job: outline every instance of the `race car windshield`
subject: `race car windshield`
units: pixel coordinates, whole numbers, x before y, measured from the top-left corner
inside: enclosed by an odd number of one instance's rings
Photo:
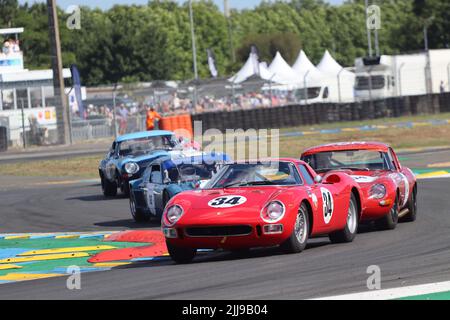
[[[216,174],[216,168],[215,164],[211,165],[203,164],[185,164],[178,166],[178,171],[179,176],[178,179],[182,181],[210,180],[215,172]],[[174,169],[171,174],[176,174]],[[173,180],[173,177],[171,177],[172,182],[177,180]]]
[[[159,136],[155,137],[151,137],[139,139],[130,140],[122,142],[119,149],[119,155],[124,157],[129,156],[134,157],[144,155],[150,152],[157,150],[162,150],[169,151],[177,148],[179,144],[177,142],[173,137],[169,136]]]
[[[206,187],[206,189],[214,189],[251,186],[269,186],[273,185],[282,186],[289,186],[302,184],[302,181],[294,164],[287,162],[275,162],[270,163],[244,164],[234,164],[226,165]]]
[[[311,155],[305,156],[302,160],[309,164],[316,172],[321,173],[336,170],[369,171],[386,170],[393,170],[392,166],[388,160],[388,155],[385,153],[377,151],[365,150],[353,150],[351,151],[345,151],[323,152]]]

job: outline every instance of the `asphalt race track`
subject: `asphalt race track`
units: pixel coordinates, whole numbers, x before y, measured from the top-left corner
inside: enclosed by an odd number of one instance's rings
[[[353,244],[331,245],[327,238],[312,240],[307,250],[300,255],[282,255],[275,249],[255,250],[244,256],[238,256],[227,253],[211,253],[197,259],[191,265],[176,265],[168,261],[150,262],[131,267],[104,272],[82,274],[82,289],[71,291],[66,288],[66,278],[62,277],[0,285],[0,299],[227,299],[305,299],[367,291],[367,268],[373,264],[381,267],[382,289],[450,280],[450,213],[448,195],[450,188],[450,179],[419,180],[419,214],[417,223],[400,224],[395,231],[379,232],[364,226]],[[36,187],[12,187],[0,190],[0,214],[2,218],[0,233],[94,231],[109,231],[142,228],[158,228],[157,225],[136,225],[130,218],[127,199],[105,200],[100,194],[100,187],[94,182],[66,185],[52,185]],[[417,155],[408,157],[412,164],[418,158],[432,157],[437,161],[437,155]],[[438,157],[444,162],[448,151]]]

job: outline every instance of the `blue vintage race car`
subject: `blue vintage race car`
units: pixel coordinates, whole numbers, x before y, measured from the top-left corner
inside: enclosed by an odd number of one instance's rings
[[[131,213],[136,222],[144,222],[148,221],[152,218],[160,219],[162,215],[166,205],[172,197],[184,191],[202,188],[222,166],[231,160],[226,154],[218,153],[205,153],[196,156],[162,157],[151,162],[141,178],[130,182],[130,207]]]
[[[174,133],[169,131],[149,131],[130,134],[122,136],[116,139],[105,158],[100,162],[99,171],[103,194],[108,197],[113,197],[117,195],[118,187],[127,197],[129,194],[129,181],[139,179],[147,167],[149,163],[160,157],[168,156],[172,152],[182,152],[183,148],[180,144]]]

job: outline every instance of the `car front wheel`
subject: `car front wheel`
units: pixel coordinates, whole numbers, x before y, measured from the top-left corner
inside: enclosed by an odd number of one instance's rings
[[[197,250],[195,249],[178,247],[174,246],[167,242],[167,246],[169,254],[173,261],[174,261],[178,264],[186,264],[192,262],[192,261],[195,257],[197,253]]]
[[[116,183],[115,182],[111,182],[102,176],[101,179],[101,181],[102,191],[105,197],[115,197],[117,194],[117,190],[118,188]]]
[[[309,222],[308,209],[305,203],[302,203],[299,209],[294,226],[294,229],[289,239],[288,239],[281,245],[281,249],[287,253],[299,253],[303,251],[306,247],[309,236]]]
[[[134,195],[131,195],[130,198],[130,210],[133,218],[137,223],[141,223],[150,221],[150,215],[147,215],[142,209],[137,207],[136,201]]]
[[[383,218],[375,222],[376,226],[379,230],[394,230],[397,226],[399,218],[399,201],[398,196],[395,200],[395,202],[388,215],[387,215]]]
[[[331,234],[330,233],[329,237],[332,243],[347,243],[351,242],[355,239],[358,229],[358,205],[354,194],[352,193],[350,200],[349,208],[347,216],[347,223],[345,229]]]

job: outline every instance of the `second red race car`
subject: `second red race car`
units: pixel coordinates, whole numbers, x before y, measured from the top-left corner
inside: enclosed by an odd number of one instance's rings
[[[415,176],[411,170],[401,165],[396,154],[392,148],[386,144],[373,142],[346,142],[330,144],[311,148],[302,153],[301,159],[307,163],[318,173],[324,175],[334,172],[343,172],[348,174],[358,183],[362,190],[363,200],[362,221],[374,221],[380,229],[395,229],[400,218],[407,222],[416,221],[417,212],[417,198],[418,188]]]
[[[309,237],[327,234],[333,243],[352,242],[357,233],[361,210],[361,191],[357,182],[345,173],[340,172],[328,174],[322,178],[304,162],[292,159],[282,159],[250,163],[236,163],[225,165],[209,183],[204,190],[185,192],[178,195],[169,202],[163,214],[162,227],[170,254],[173,260],[179,263],[189,263],[195,256],[198,249],[221,249],[235,251],[258,247],[271,247],[280,245],[287,253],[299,253],[305,249]]]

